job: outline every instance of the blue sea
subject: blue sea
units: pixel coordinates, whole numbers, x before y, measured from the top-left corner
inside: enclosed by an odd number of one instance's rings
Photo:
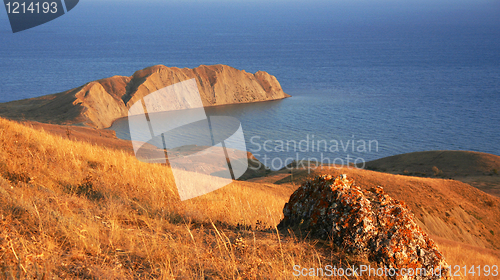
[[[226,64],[252,73],[263,70],[277,77],[286,93],[293,97],[278,101],[207,108],[207,115],[229,115],[239,119],[245,135],[247,149],[273,169],[281,168],[290,158],[342,162],[360,162],[408,152],[431,150],[472,150],[500,155],[500,2],[495,0],[453,1],[367,1],[222,1],[82,1],[66,15],[40,26],[13,35],[5,10],[0,12],[0,103],[65,91],[90,81],[116,75],[130,76],[137,70],[157,64],[192,68],[201,65]],[[120,120],[112,127],[120,138],[129,138],[127,120]]]

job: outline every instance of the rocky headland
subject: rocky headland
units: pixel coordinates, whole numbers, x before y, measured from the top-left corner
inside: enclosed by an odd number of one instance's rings
[[[76,88],[59,93],[33,98],[9,102],[0,104],[0,116],[16,120],[30,120],[47,123],[79,125],[84,125],[96,128],[109,128],[115,120],[127,116],[128,110],[134,103],[152,92],[185,80],[196,79],[202,102],[204,106],[209,106],[277,100],[289,97],[282,89],[280,84],[275,77],[263,71],[259,71],[254,74],[225,65],[200,66],[195,69],[170,67],[158,65],[137,71],[131,76],[115,76],[91,82]],[[177,99],[170,102],[179,102]]]

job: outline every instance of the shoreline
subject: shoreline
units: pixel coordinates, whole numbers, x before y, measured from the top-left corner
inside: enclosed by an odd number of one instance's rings
[[[234,103],[224,104],[219,104],[203,106],[203,108],[209,108],[218,107],[229,106],[238,105],[263,103],[277,101],[281,101],[285,99],[294,97],[288,94],[286,95],[289,95],[282,98],[281,98],[269,100],[261,100],[249,102]],[[124,116],[116,119],[112,121],[110,127],[98,128],[96,129],[110,130],[116,121],[123,120],[123,119],[128,118],[128,116]],[[85,127],[86,125],[82,123]],[[91,127],[89,126],[88,126],[86,127]]]

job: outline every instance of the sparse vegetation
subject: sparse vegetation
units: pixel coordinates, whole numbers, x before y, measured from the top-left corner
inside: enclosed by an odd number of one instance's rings
[[[434,174],[434,176],[438,177],[439,176],[443,176],[443,174],[442,169],[441,171],[438,167],[434,166],[433,165],[432,170]]]
[[[488,200],[485,202],[486,206],[490,207],[494,207],[495,206],[495,202],[492,200]]]

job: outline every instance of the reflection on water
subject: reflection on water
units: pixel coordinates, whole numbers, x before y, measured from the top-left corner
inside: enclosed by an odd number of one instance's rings
[[[252,127],[250,120],[260,117],[270,118],[269,119],[278,117],[282,100],[277,101],[261,102],[249,104],[240,104],[205,107],[205,111],[208,117],[213,116],[232,116],[239,120],[245,126]],[[197,122],[187,126],[183,126],[177,129],[173,132],[169,133],[169,140],[166,147],[177,147],[179,143],[194,141],[194,142],[199,141],[198,137],[205,127],[204,122]],[[131,140],[128,122],[126,117],[115,121],[110,129],[114,130],[118,138],[127,140]],[[227,121],[221,123],[218,128],[222,131],[231,129],[235,124]],[[163,112],[161,113],[155,113],[152,115],[159,115],[163,119],[168,119],[171,112]],[[199,145],[208,145],[204,141],[203,143],[199,143]],[[246,128],[244,133],[247,133]]]

